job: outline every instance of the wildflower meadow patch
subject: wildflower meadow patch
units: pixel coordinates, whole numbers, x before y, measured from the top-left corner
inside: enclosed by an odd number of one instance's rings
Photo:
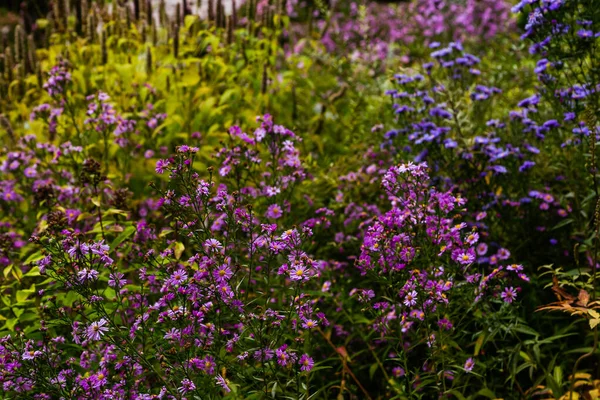
[[[2,50],[0,61],[0,398],[10,399],[600,399],[599,345],[600,181],[597,145],[600,135],[600,9],[594,0],[417,0],[396,2],[315,0],[159,1],[55,1],[0,5]]]

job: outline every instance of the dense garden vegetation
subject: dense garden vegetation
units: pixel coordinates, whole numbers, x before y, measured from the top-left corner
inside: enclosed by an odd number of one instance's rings
[[[233,1],[233,13],[227,13],[222,0],[184,1],[172,8],[163,1],[56,1],[50,2],[47,18],[33,18],[25,11],[3,30],[0,74],[0,397],[8,399],[522,399],[595,399],[600,397],[600,281],[600,180],[598,146],[600,131],[600,9],[594,0],[418,0],[406,2],[267,0]]]

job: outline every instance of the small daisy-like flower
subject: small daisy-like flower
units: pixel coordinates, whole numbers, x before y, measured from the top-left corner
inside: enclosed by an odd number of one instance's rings
[[[127,284],[127,280],[122,278],[124,278],[124,274],[120,272],[110,273],[108,284],[112,287],[122,287],[126,285]]]
[[[519,273],[517,276],[521,279],[527,282],[531,281],[530,280],[530,279],[527,275],[523,273]]]
[[[303,322],[302,327],[305,329],[312,329],[318,326],[318,324],[316,321],[309,319],[308,319]]]
[[[290,269],[290,279],[295,281],[308,279],[308,275],[307,272],[306,267],[302,265],[297,265],[299,266],[295,266],[291,271]]]
[[[469,245],[474,245],[479,240],[479,236],[477,232],[473,232],[466,236],[465,240]]]
[[[86,333],[88,340],[100,340],[103,335],[110,329],[106,326],[109,322],[103,318],[98,321],[92,322],[87,329]]]
[[[507,260],[510,256],[511,252],[504,248],[500,248],[502,249],[499,249],[497,255],[500,260]]]
[[[23,360],[32,360],[42,355],[42,353],[43,352],[39,351],[29,350],[31,351],[27,351],[23,352],[22,357]]]
[[[406,295],[404,301],[404,305],[407,307],[412,307],[412,306],[416,305],[417,296],[417,292],[413,290]]]
[[[221,265],[213,272],[213,276],[214,276],[216,281],[220,283],[229,281],[229,280],[233,275],[233,273],[230,268],[226,265]]]
[[[180,285],[184,283],[187,279],[187,273],[182,269],[181,269],[172,274],[170,278],[170,283],[173,285]]]
[[[180,330],[175,328],[172,328],[171,330],[167,332],[164,336],[164,339],[169,340],[178,340],[180,337]]]
[[[516,290],[512,287],[506,287],[502,293],[501,294],[501,298],[507,303],[511,303],[516,299],[517,295],[517,294]]]
[[[181,381],[181,385],[178,389],[179,393],[185,394],[190,392],[196,389],[196,387],[193,382],[186,378]]]
[[[467,252],[463,252],[458,255],[458,259],[459,263],[464,265],[472,263],[474,261],[475,257],[471,254]]]
[[[266,217],[270,219],[276,219],[280,218],[283,214],[283,210],[280,206],[276,204],[273,204],[268,207],[266,214],[265,212]]]
[[[311,371],[314,366],[314,360],[306,354],[303,354],[300,359],[299,363],[301,366],[301,371]]]
[[[98,277],[99,273],[98,271],[92,269],[88,269],[86,268],[78,272],[78,279],[81,283],[85,283],[87,281],[92,281],[96,279]]]
[[[220,375],[217,375],[215,379],[217,384],[217,385],[221,386],[226,393],[232,392],[228,385],[226,380]]]
[[[471,372],[474,367],[475,363],[474,359],[472,358],[468,358],[465,363],[464,366],[465,371],[470,372]]]
[[[436,342],[436,335],[433,333],[432,333],[427,340],[427,345],[428,347],[432,347]]]
[[[513,264],[508,266],[505,268],[509,271],[513,271],[518,272],[524,269],[522,265],[514,264]]]
[[[200,360],[200,361],[199,365],[202,370],[209,375],[213,375],[215,371],[216,364],[213,357],[211,356],[206,356],[204,359]]]
[[[159,159],[156,164],[156,166],[155,171],[159,174],[163,174],[166,168],[170,164],[169,160],[167,160]]]
[[[486,254],[488,250],[488,248],[487,244],[483,243],[481,243],[477,246],[476,250],[478,255],[482,256]]]
[[[204,244],[207,251],[211,253],[213,253],[220,252],[223,248],[222,244],[217,240],[215,239],[207,239]]]

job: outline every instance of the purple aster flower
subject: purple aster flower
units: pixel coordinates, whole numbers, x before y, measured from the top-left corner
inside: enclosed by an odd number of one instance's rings
[[[473,369],[475,365],[475,362],[473,358],[468,358],[465,363],[464,366],[465,371],[467,372],[471,372]]]
[[[211,356],[206,356],[206,357],[201,360],[200,359],[199,366],[203,371],[209,375],[213,375],[215,371],[216,364],[213,357]]]
[[[127,284],[127,280],[122,278],[124,278],[124,274],[120,272],[110,273],[108,284],[112,287],[122,287],[126,285]]]
[[[588,38],[593,38],[594,36],[594,32],[590,30],[582,29],[577,32],[577,35],[581,38],[587,39]]]
[[[207,252],[212,253],[219,253],[223,250],[223,246],[218,240],[214,239],[209,239],[205,241],[204,245]]]
[[[165,170],[165,169],[170,163],[170,161],[168,160],[159,159],[156,164],[156,166],[155,171],[159,174],[163,174]]]
[[[469,244],[469,245],[473,245],[478,242],[479,238],[479,234],[476,232],[472,232],[465,238],[465,242]]]
[[[229,279],[233,276],[233,272],[231,270],[227,265],[220,265],[213,273],[213,275],[216,281],[220,283],[229,281]]]
[[[217,384],[218,385],[223,388],[223,390],[227,393],[231,392],[231,390],[228,385],[226,380],[220,375],[217,375],[215,379]]]
[[[315,320],[309,319],[305,319],[302,324],[302,327],[305,329],[312,329],[318,326],[318,324]]]
[[[86,331],[87,336],[88,340],[96,340],[94,341],[100,340],[103,335],[109,330],[108,325],[107,327],[108,321],[103,318],[98,321],[92,322],[88,327]]]
[[[172,285],[180,285],[184,283],[188,279],[187,274],[185,270],[181,269],[172,274],[168,282]]]
[[[32,360],[41,356],[42,356],[43,353],[40,351],[28,350],[30,351],[24,351],[22,355],[22,359],[25,360]]]
[[[99,273],[98,271],[91,269],[84,268],[84,269],[78,272],[77,277],[78,275],[78,280],[82,283],[84,283],[88,281],[92,281],[96,279],[98,277]]]
[[[504,248],[500,248],[502,249],[499,249],[497,255],[500,260],[507,260],[510,256],[510,251]]]
[[[308,275],[306,267],[302,265],[297,265],[291,269],[289,273],[290,277],[291,280],[295,281],[304,280],[308,279]]]
[[[193,382],[186,378],[181,381],[181,385],[178,389],[179,393],[185,394],[195,390],[197,388],[196,387]]]
[[[517,294],[516,290],[512,287],[506,287],[502,293],[501,294],[501,298],[507,303],[511,303],[516,299],[517,295]]]
[[[404,303],[406,307],[411,307],[415,305],[416,305],[417,299],[417,292],[414,290],[413,290],[406,295],[403,303]]]
[[[301,371],[311,371],[314,366],[314,360],[306,354],[303,354],[300,359],[299,363],[301,366]]]
[[[524,161],[522,165],[519,168],[519,172],[523,172],[533,167],[536,163],[533,161]]]
[[[488,249],[488,247],[486,243],[481,243],[477,246],[476,250],[478,255],[483,256],[487,253]]]
[[[475,258],[475,256],[469,252],[461,252],[458,256],[458,261],[459,263],[464,265],[469,264],[473,262]]]
[[[79,210],[75,209],[66,209],[65,212],[67,218],[67,222],[70,224],[71,224],[76,221],[78,217],[81,213]]]
[[[270,219],[276,219],[280,218],[283,214],[282,208],[278,205],[277,204],[273,204],[268,207],[266,214],[265,212],[266,217]]]

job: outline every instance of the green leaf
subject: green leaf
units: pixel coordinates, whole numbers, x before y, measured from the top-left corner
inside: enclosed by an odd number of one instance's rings
[[[485,338],[485,333],[482,333],[477,339],[475,346],[474,352],[474,356],[480,355],[479,354],[479,353],[484,342]]]
[[[273,386],[271,390],[271,395],[274,400],[276,398],[277,390],[277,382],[274,382]]]
[[[455,389],[452,389],[448,391],[448,394],[452,394],[454,396],[459,400],[466,400],[462,393]]]
[[[559,386],[562,386],[563,382],[563,372],[560,366],[556,366],[555,368],[554,366],[553,375],[554,379]]]
[[[110,246],[110,248],[114,250],[116,248],[133,234],[136,230],[137,229],[133,226],[128,226],[118,237],[114,239]]]
[[[574,220],[572,219],[565,219],[553,227],[551,230],[556,230],[560,228],[570,224],[574,222]]]
[[[515,331],[535,336],[539,336],[539,333],[527,326],[522,325],[518,325],[512,329],[516,330]]]
[[[497,397],[490,389],[486,388],[484,388],[477,392],[477,395],[483,396],[488,398],[491,399],[496,399]]]
[[[375,373],[377,371],[378,365],[379,364],[375,363],[371,365],[369,369],[369,375],[371,380],[372,380]]]
[[[24,273],[24,277],[34,277],[42,275],[40,273],[39,267],[35,266],[34,265],[25,275]]]
[[[18,320],[18,318],[13,318],[8,320],[7,320],[4,325],[9,331],[13,331],[16,324],[17,324]]]
[[[183,243],[179,242],[175,243],[174,254],[177,260],[179,260],[180,259],[182,254],[185,249],[185,247]]]
[[[18,303],[24,302],[32,292],[31,292],[28,290],[18,290],[16,293],[16,299]]]

